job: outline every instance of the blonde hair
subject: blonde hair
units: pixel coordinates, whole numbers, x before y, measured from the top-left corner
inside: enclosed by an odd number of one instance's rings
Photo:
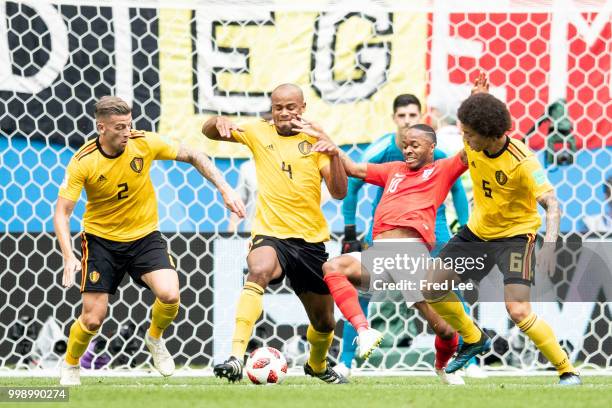
[[[131,113],[131,108],[125,101],[118,97],[112,96],[103,96],[95,105],[95,110],[94,112],[96,119],[102,116],[119,115],[126,115]]]

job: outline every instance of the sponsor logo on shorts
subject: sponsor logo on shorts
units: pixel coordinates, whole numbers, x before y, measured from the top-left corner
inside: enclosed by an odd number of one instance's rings
[[[260,243],[264,240],[264,238],[260,238],[258,239],[252,243],[254,244],[252,245],[256,245]]]
[[[139,157],[134,157],[130,163],[130,166],[133,171],[137,173],[140,173],[143,169],[144,165],[144,161],[143,158]]]
[[[89,275],[89,278],[90,282],[95,283],[97,283],[98,282],[100,277],[100,273],[96,271],[92,271]]]

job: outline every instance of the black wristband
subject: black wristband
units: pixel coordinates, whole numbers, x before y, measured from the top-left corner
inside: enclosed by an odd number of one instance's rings
[[[356,234],[356,225],[345,225],[344,232],[345,235],[344,238],[345,241],[354,241],[357,239]]]

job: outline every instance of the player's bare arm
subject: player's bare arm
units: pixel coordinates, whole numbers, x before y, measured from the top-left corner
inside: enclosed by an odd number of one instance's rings
[[[327,186],[330,194],[333,198],[339,200],[343,199],[346,195],[348,187],[348,181],[346,172],[338,154],[330,156],[330,162],[329,166],[324,167],[320,170],[321,174],[325,180]]]
[[[313,147],[313,151],[325,154],[330,157],[330,165],[321,169],[321,174],[325,180],[327,186],[331,196],[335,199],[343,199],[346,195],[348,187],[348,183],[347,174],[339,155],[341,151],[331,139],[324,131],[321,126],[313,122],[307,121],[300,117],[291,121],[293,130],[297,132],[302,132],[318,139]]]
[[[243,132],[243,129],[242,129],[227,118],[222,116],[214,116],[205,122],[202,127],[202,133],[208,138],[212,140],[222,141],[237,142],[237,140],[232,135],[232,131]]]
[[[329,139],[323,130],[318,124],[311,122],[307,122],[300,118],[299,120],[295,120],[292,122],[294,126],[294,130],[305,133],[318,139],[319,140],[313,149],[317,148],[317,151],[325,151],[331,149],[326,141]],[[345,171],[348,176],[364,179],[366,176],[367,164],[365,163],[356,164],[340,149],[336,145],[334,151],[337,151],[338,156],[341,161]]]
[[[546,234],[544,240],[546,242],[550,242],[555,243],[557,240],[559,232],[561,212],[558,200],[553,190],[546,192],[537,197],[537,202],[545,209],[546,215]]]
[[[69,221],[76,204],[75,202],[62,197],[58,197],[54,217],[54,226],[62,254],[64,266],[63,270],[62,285],[67,288],[73,285],[75,281],[75,275],[81,268],[81,263],[74,254],[72,246],[72,241],[70,232]]]
[[[341,151],[339,155],[348,176],[361,179],[365,179],[367,171],[367,163],[355,163],[346,153]]]
[[[555,255],[556,243],[559,233],[561,212],[558,200],[553,190],[541,194],[536,198],[539,204],[545,209],[546,215],[546,232],[543,245],[539,254],[536,258],[538,269],[546,273],[550,276],[554,275],[556,259]]]
[[[227,183],[209,158],[202,152],[180,145],[176,158],[177,161],[186,162],[192,164],[198,171],[201,174],[214,185],[221,193],[226,206],[231,212],[243,219],[246,215],[246,208],[238,193],[233,190]]]

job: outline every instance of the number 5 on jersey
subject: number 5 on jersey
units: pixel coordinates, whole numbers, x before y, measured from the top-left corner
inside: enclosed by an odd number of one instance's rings
[[[484,193],[485,197],[492,198],[492,190],[490,186],[490,182],[486,181],[487,180],[482,180],[482,186]]]

